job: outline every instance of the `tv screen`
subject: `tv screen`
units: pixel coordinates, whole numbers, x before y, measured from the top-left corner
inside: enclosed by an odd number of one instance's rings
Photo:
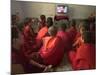
[[[58,5],[57,8],[57,13],[62,14],[68,13],[67,12],[67,6],[63,5]]]

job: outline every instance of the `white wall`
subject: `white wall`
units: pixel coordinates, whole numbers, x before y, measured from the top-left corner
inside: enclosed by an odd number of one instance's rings
[[[56,4],[50,3],[41,3],[27,2],[15,2],[17,3],[12,3],[12,12],[14,13],[16,11],[20,12],[21,16],[28,17],[38,17],[42,14],[46,15],[47,17],[50,16],[52,17],[55,16],[56,12],[55,8],[56,10]],[[74,19],[72,18],[77,19],[82,19],[87,18],[90,14],[96,10],[96,7],[94,6],[90,6],[76,5],[68,4],[69,10],[68,14],[71,19]]]
[[[21,21],[24,17],[25,16],[23,11],[22,4],[19,2],[14,1],[16,0],[12,0],[11,3],[11,14],[16,14],[16,12],[19,12],[20,19]]]
[[[42,3],[34,3],[30,2],[28,3],[24,2],[23,4],[22,2],[22,7],[26,18],[27,16],[30,17],[38,17],[42,14],[46,15],[47,16],[54,16],[55,14],[55,5],[54,4],[50,4],[46,3],[48,4]]]
[[[68,13],[70,17],[71,18],[78,19],[82,19],[86,18],[92,13],[95,11],[96,11],[96,7],[94,6],[90,6],[86,5],[88,6],[84,5],[85,6],[81,5],[70,5],[72,4],[68,5],[69,7],[69,13]]]

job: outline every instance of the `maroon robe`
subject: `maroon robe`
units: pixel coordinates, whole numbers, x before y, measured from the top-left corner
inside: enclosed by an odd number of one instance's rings
[[[73,43],[76,37],[77,33],[77,29],[73,27],[72,27],[67,31],[69,35],[71,41],[69,41]]]
[[[64,50],[68,50],[67,51],[71,49],[71,45],[70,38],[68,33],[63,31],[58,31],[57,36],[61,37],[63,44],[63,45]]]
[[[60,37],[56,36],[57,37],[45,37],[44,40],[43,47],[41,48],[39,52],[44,61],[45,64],[49,65],[58,66],[56,65],[60,64],[61,61],[63,57],[64,53],[64,51],[62,47],[64,47],[62,45],[62,41]]]
[[[24,32],[23,30],[24,39],[23,37],[24,41],[22,48],[22,51],[26,57],[27,56],[31,54],[31,53],[37,51],[34,49],[35,43],[34,31],[33,33],[32,30],[30,26],[28,25],[24,27]]]

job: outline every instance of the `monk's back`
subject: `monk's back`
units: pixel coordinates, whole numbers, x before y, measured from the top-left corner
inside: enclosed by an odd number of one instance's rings
[[[68,32],[60,31],[58,31],[57,36],[61,37],[64,49],[65,50],[69,50],[71,47],[70,36],[69,38]]]
[[[96,61],[95,63],[96,60],[95,59],[96,55],[95,52],[96,54],[95,45],[91,44],[84,44],[82,45],[78,48],[77,53],[76,59],[79,60],[83,59],[83,61],[84,59],[86,63],[87,62],[89,68],[91,69],[95,68]]]
[[[48,64],[56,65],[59,64],[62,58],[64,51],[63,49],[62,51],[62,45],[61,47],[62,42],[61,44],[61,38],[57,36],[55,37],[51,38],[53,37],[46,37],[44,38],[44,42],[43,46],[40,51],[40,54],[44,60],[45,63]]]

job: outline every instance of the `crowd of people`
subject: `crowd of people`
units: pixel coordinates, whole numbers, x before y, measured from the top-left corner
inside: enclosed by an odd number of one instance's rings
[[[95,69],[96,67],[96,50],[95,46],[96,42],[96,33],[95,26],[96,28],[95,19],[95,15],[90,16],[90,17],[83,21],[78,25],[78,29],[76,26],[77,25],[75,20],[71,20],[68,24],[63,23],[59,25],[58,26],[54,25],[54,21],[52,17],[48,17],[47,20],[45,15],[41,15],[40,17],[40,21],[35,19],[36,18],[26,18],[22,24],[23,24],[22,26],[18,27],[20,25],[16,24],[18,23],[18,18],[16,15],[12,15],[11,23],[12,21],[11,30],[11,48],[12,64],[16,63],[20,63],[23,66],[25,73],[34,73],[45,72],[54,67],[59,66],[59,65],[62,61],[64,54],[66,54],[66,59],[64,60],[69,60],[70,63],[73,70],[80,70]],[[37,21],[38,27],[37,32],[34,31],[34,25],[35,21]],[[71,25],[68,25],[69,24]],[[71,27],[68,27],[69,26]]]

